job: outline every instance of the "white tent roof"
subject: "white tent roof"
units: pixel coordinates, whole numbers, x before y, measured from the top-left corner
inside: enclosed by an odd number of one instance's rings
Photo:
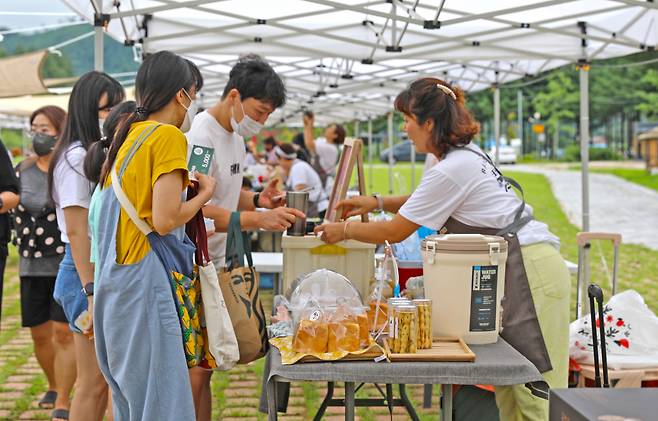
[[[265,56],[285,79],[289,92],[288,104],[270,121],[294,115],[305,105],[326,119],[347,120],[382,114],[390,110],[391,100],[411,80],[423,75],[432,75],[455,82],[465,90],[479,90],[497,83],[507,82],[581,60],[593,60],[621,56],[654,49],[658,41],[658,3],[638,0],[495,0],[472,1],[442,0],[225,0],[133,0],[116,5],[114,0],[102,0],[104,13],[109,14],[108,33],[122,41],[137,42],[147,53],[167,49],[188,57],[200,65],[206,79],[204,101],[213,102],[227,80],[229,70],[239,55],[253,52]],[[85,19],[94,20],[94,8],[91,0],[63,0]]]

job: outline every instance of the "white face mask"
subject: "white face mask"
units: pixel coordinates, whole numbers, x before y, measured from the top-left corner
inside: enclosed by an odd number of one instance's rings
[[[180,130],[184,133],[188,132],[191,129],[192,121],[197,114],[198,106],[195,101],[194,102],[184,88],[183,91],[190,101],[190,103],[187,107],[181,103],[181,104],[186,110],[186,114],[180,128]]]
[[[248,116],[245,112],[241,102],[240,104],[244,118],[238,123],[233,115],[231,118],[230,123],[233,130],[240,136],[244,138],[249,138],[258,134],[263,128],[263,124],[259,123]]]
[[[105,119],[99,118],[99,125],[101,136],[105,135],[104,134],[103,132],[103,128],[105,121]]]

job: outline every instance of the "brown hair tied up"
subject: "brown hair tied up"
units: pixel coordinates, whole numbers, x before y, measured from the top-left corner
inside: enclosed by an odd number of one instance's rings
[[[420,126],[430,119],[434,120],[434,126],[432,134],[432,145],[440,157],[444,156],[451,147],[457,147],[467,145],[480,130],[479,124],[465,107],[465,97],[462,90],[436,78],[422,78],[411,83],[408,88],[401,92],[395,99],[395,109],[411,117],[415,117]]]

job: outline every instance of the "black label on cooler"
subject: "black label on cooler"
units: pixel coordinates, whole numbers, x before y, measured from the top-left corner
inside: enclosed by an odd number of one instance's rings
[[[470,318],[470,332],[476,332],[491,331],[495,330],[496,324],[496,300],[497,288],[498,266],[473,266],[472,271],[472,280]]]

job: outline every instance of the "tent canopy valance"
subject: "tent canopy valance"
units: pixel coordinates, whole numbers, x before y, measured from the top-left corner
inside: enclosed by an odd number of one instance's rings
[[[129,44],[135,43],[146,52],[169,50],[184,55],[199,64],[207,80],[204,101],[214,101],[227,79],[228,71],[239,55],[253,52],[266,57],[285,78],[290,94],[289,105],[276,115],[275,119],[298,114],[302,107],[318,108],[330,119],[348,120],[369,115],[379,115],[389,110],[391,98],[411,80],[423,75],[441,77],[471,91],[518,79],[571,63],[616,57],[653,49],[658,42],[657,3],[633,0],[511,0],[454,2],[442,0],[394,0],[390,1],[328,0],[136,0],[118,3],[112,0],[64,0],[73,10],[92,22],[99,11],[103,13],[97,21],[106,24],[108,32],[116,38]]]

